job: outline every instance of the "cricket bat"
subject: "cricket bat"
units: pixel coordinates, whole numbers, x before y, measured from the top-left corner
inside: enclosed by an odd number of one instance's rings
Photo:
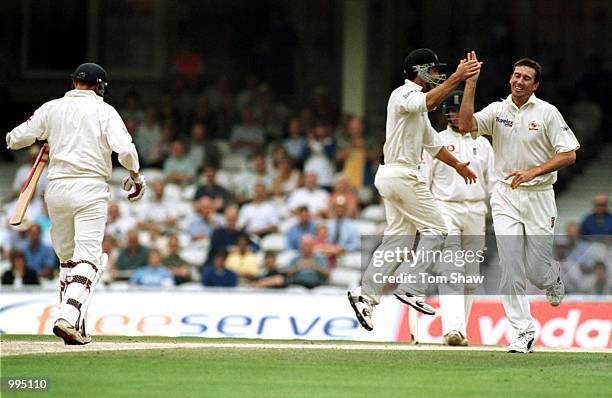
[[[48,161],[49,155],[49,149],[48,144],[44,144],[39,152],[37,157],[26,181],[19,196],[13,215],[9,221],[10,225],[15,226],[19,225],[23,221],[27,208],[33,197],[36,190],[36,187],[45,166]]]

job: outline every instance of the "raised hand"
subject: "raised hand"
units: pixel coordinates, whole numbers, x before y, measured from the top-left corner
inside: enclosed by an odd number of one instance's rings
[[[480,68],[482,63],[475,59],[475,52],[471,52],[473,53],[468,53],[468,59],[462,59],[459,64],[455,73],[462,81],[477,75],[479,74]]]
[[[474,61],[478,62],[482,67],[482,62],[479,62],[476,55],[475,51],[470,51],[472,52],[467,53],[467,60],[470,61]],[[466,81],[476,82],[478,80],[480,73],[480,68],[479,68],[476,74],[466,79]]]

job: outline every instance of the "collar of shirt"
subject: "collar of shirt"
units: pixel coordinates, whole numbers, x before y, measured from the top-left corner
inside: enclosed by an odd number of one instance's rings
[[[537,98],[533,92],[532,94],[528,100],[523,106],[523,107],[529,104],[531,104],[535,105],[538,99]],[[514,108],[516,110],[520,110],[512,100],[512,95],[510,94],[504,101]]]
[[[405,85],[406,85],[412,88],[416,89],[420,91],[424,88],[414,82],[410,80],[406,79],[405,80]]]
[[[66,91],[65,97],[90,97],[95,98],[103,102],[103,98],[99,96],[92,90],[80,90],[74,89],[67,92]]]

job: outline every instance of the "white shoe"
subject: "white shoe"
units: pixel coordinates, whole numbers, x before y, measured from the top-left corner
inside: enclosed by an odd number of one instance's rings
[[[559,306],[565,296],[565,287],[563,281],[559,278],[556,283],[549,287],[546,291],[546,298],[550,305],[554,307]]]
[[[530,353],[534,352],[533,346],[534,340],[534,332],[526,332],[528,333],[523,333],[518,336],[515,341],[508,346],[508,353]]]
[[[414,295],[407,293],[396,291],[394,295],[399,301],[412,307],[418,311],[423,313],[427,315],[435,315],[435,309],[426,303],[424,296],[420,296]]]
[[[444,335],[443,339],[444,345],[455,346],[468,346],[468,340],[464,337],[462,333],[458,331],[452,331]]]
[[[361,295],[357,289],[352,289],[347,292],[348,299],[351,306],[355,312],[356,317],[363,328],[369,331],[373,331],[373,324],[371,318],[373,310],[373,306],[369,299]]]
[[[55,335],[63,339],[66,345],[83,345],[87,344],[91,342],[91,336],[82,336],[80,332],[76,328],[63,318],[60,318],[54,323],[53,332]]]

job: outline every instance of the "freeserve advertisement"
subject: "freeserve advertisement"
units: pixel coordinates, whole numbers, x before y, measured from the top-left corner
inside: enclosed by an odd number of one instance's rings
[[[442,335],[440,316],[418,316],[416,324],[410,325],[407,307],[392,297],[385,297],[374,313],[374,332],[367,332],[359,326],[344,295],[328,295],[272,293],[206,292],[103,292],[96,292],[88,316],[88,329],[92,335],[124,335],[141,336],[146,335],[283,339],[384,341],[410,341],[411,331],[423,343],[440,343]],[[533,300],[532,312],[536,320],[538,345],[552,347],[612,348],[612,301],[588,302],[567,300],[560,307],[552,308],[543,300]],[[52,325],[57,315],[58,294],[40,293],[1,293],[0,298],[0,333],[23,334],[51,334]],[[515,337],[500,303],[492,298],[474,300],[468,328],[468,338],[472,344],[505,345]],[[431,299],[430,304],[437,306],[437,301]]]

